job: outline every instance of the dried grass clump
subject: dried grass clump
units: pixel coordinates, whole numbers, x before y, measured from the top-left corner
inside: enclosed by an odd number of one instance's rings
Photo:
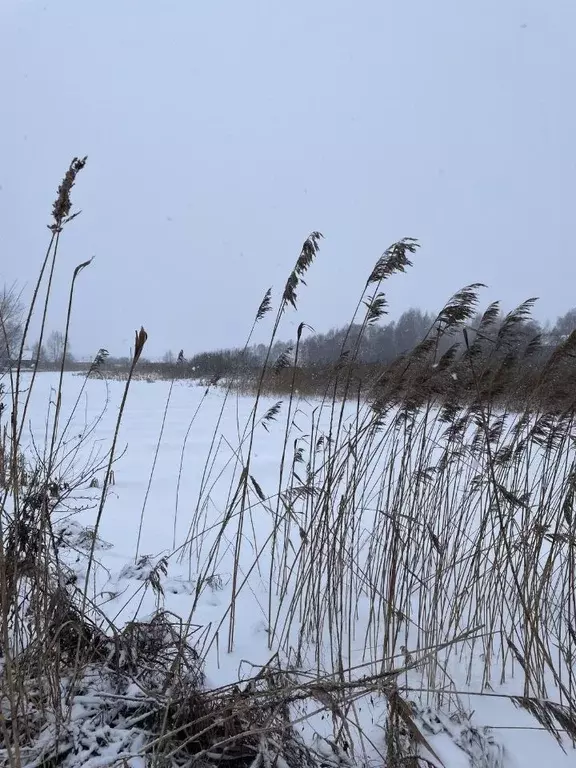
[[[279,764],[293,768],[325,766],[325,759],[302,740],[292,725],[290,704],[319,696],[319,686],[297,684],[281,671],[263,670],[260,675],[243,684],[243,691],[237,685],[217,690],[204,690],[204,677],[198,655],[182,632],[182,625],[167,613],[159,612],[146,622],[130,622],[122,631],[105,632],[82,616],[71,593],[57,588],[48,598],[50,617],[46,635],[51,651],[34,641],[12,660],[11,673],[19,680],[25,698],[15,713],[11,698],[3,690],[0,694],[0,710],[3,714],[0,742],[0,765],[37,765],[79,768],[94,760],[106,765],[140,756],[146,765],[187,766],[224,764],[239,768]],[[334,755],[340,758],[327,764],[353,765],[343,750],[334,745]],[[335,694],[339,686],[330,685],[324,689]],[[58,660],[57,670],[46,667]],[[373,683],[358,687],[376,689]]]
[[[47,601],[49,617],[45,643],[33,641],[11,661],[11,674],[19,680],[24,699],[15,710],[14,702],[6,692],[0,693],[0,709],[4,713],[3,728],[0,737],[0,764],[81,766],[91,759],[122,755],[133,756],[146,751],[146,744],[158,736],[168,702],[175,696],[199,696],[204,679],[197,654],[182,639],[166,614],[158,613],[149,622],[133,622],[120,632],[107,633],[83,616],[69,593],[56,588]]]

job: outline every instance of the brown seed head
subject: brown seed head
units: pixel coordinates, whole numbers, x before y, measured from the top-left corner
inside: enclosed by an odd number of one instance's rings
[[[54,221],[50,228],[54,231],[60,231],[65,221],[70,214],[71,206],[72,205],[70,195],[78,173],[83,169],[88,157],[80,158],[75,157],[72,161],[58,189],[57,198],[53,205],[52,216]]]
[[[135,331],[134,363],[137,363],[142,353],[145,344],[147,340],[148,336],[146,332],[142,326],[140,331]]]

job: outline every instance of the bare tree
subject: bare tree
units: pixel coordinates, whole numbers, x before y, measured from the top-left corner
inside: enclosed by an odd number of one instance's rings
[[[70,348],[69,343],[65,350],[65,337],[63,333],[59,331],[53,331],[48,337],[46,343],[46,350],[47,360],[51,363],[56,364],[61,363],[64,353],[66,353],[65,358],[67,362],[71,361],[73,358],[70,352]]]
[[[41,364],[47,362],[48,358],[46,347],[38,341],[31,345],[31,359]]]
[[[14,359],[18,356],[20,343],[22,338],[23,328],[23,307],[19,297],[14,288],[8,288],[4,287],[0,292],[0,361],[7,362]]]
[[[571,332],[576,329],[576,308],[572,308],[563,315],[558,317],[550,335],[555,343],[559,343],[567,339]]]

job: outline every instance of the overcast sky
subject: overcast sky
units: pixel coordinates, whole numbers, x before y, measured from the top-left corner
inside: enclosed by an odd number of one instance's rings
[[[0,279],[30,288],[46,244],[48,219],[57,186],[72,156],[88,154],[89,160],[73,194],[74,204],[84,212],[65,233],[50,326],[62,326],[69,276],[76,263],[97,256],[79,284],[72,337],[75,352],[88,355],[103,345],[115,354],[128,351],[135,328],[143,324],[150,334],[148,355],[160,355],[169,348],[186,352],[242,344],[264,291],[272,284],[278,294],[308,232],[319,229],[326,237],[301,297],[299,312],[290,314],[282,336],[289,338],[300,319],[321,330],[347,322],[371,266],[387,245],[404,236],[418,237],[422,245],[412,272],[388,284],[391,318],[411,305],[435,310],[459,287],[474,280],[490,284],[484,299],[501,298],[507,307],[533,295],[541,297],[537,315],[552,318],[576,304],[575,248],[571,232],[576,208],[576,3],[572,0],[202,0],[0,0]]]

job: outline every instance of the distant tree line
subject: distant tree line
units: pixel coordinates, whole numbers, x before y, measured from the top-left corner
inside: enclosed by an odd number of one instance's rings
[[[0,364],[2,371],[17,361],[21,352],[24,329],[24,307],[19,295],[14,288],[4,287],[0,292]],[[43,339],[25,345],[22,351],[22,362],[26,368],[37,364],[39,368],[60,366],[63,356],[67,365],[74,361],[69,342],[65,345],[65,335],[60,331],[54,330]]]
[[[389,364],[416,348],[434,329],[437,316],[417,308],[409,308],[395,321],[348,325],[321,333],[305,330],[299,341],[276,341],[270,350],[266,344],[252,345],[246,348],[231,348],[201,352],[187,359],[168,350],[159,363],[142,360],[140,365],[156,370],[162,370],[164,374],[215,380],[230,375],[241,376],[260,369],[267,358],[270,365],[292,364],[297,346],[299,368],[317,368],[336,363],[344,356],[351,356],[359,365]],[[576,308],[572,308],[551,324],[542,325],[532,318],[528,310],[515,319],[515,342],[518,351],[536,342],[542,355],[567,339],[576,328]],[[435,352],[439,359],[457,342],[462,342],[462,334],[466,332],[468,344],[475,339],[477,347],[487,350],[495,345],[501,325],[506,320],[496,303],[483,313],[479,313],[461,325],[453,324],[450,332],[440,335]],[[0,293],[0,362],[4,368],[17,359],[22,341],[24,310],[19,296],[14,289],[4,288]],[[24,356],[28,364],[50,369],[60,365],[64,355],[65,365],[72,366],[74,358],[62,332],[55,329],[40,341],[25,345]],[[116,358],[108,356],[104,367],[111,369],[122,369],[130,365],[130,357]],[[487,312],[490,316],[490,323],[485,322]]]
[[[298,345],[298,366],[303,367],[319,367],[335,363],[344,355],[352,355],[359,364],[388,364],[414,349],[434,328],[435,316],[416,308],[409,308],[395,321],[382,324],[367,325],[355,324],[332,329],[324,333],[311,333],[303,335]],[[224,349],[196,354],[187,360],[187,367],[195,376],[208,378],[253,371],[262,367],[269,349],[263,343],[246,348]],[[537,342],[542,354],[565,340],[576,327],[576,307],[558,318],[553,326],[543,326],[527,314],[516,321],[515,342],[518,351]],[[477,347],[486,351],[494,345],[505,316],[500,313],[498,305],[494,304],[486,311],[492,314],[491,323],[486,323],[485,313],[479,313],[465,324],[440,337],[436,351],[439,358],[453,345],[462,341],[462,332],[466,331],[468,342],[476,341]],[[276,341],[269,352],[269,361],[272,366],[284,356],[292,361],[296,345],[295,341]],[[169,364],[174,358],[169,352],[163,362]]]

